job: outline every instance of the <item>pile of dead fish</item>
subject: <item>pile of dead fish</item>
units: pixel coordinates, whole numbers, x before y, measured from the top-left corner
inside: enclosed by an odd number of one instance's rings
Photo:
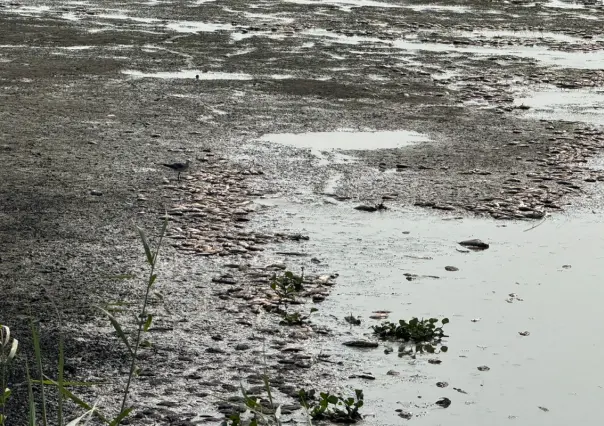
[[[558,210],[562,208],[561,202],[563,197],[573,196],[582,194],[584,190],[580,183],[592,183],[604,181],[604,172],[585,166],[589,159],[601,151],[604,147],[604,138],[600,130],[588,129],[577,129],[571,134],[559,132],[558,136],[550,138],[546,157],[533,162],[541,172],[529,172],[522,176],[515,176],[504,181],[501,190],[501,196],[486,198],[473,205],[466,205],[465,209],[478,213],[487,213],[497,219],[540,219],[544,217],[547,211]]]
[[[180,182],[167,184],[163,187],[175,193],[174,203],[167,213],[171,222],[169,238],[176,249],[198,256],[207,256],[218,255],[223,256],[238,255],[248,259],[254,252],[263,251],[265,244],[304,239],[301,235],[279,233],[269,234],[245,230],[243,223],[249,221],[249,215],[255,211],[256,206],[249,198],[255,193],[248,187],[247,178],[263,173],[253,169],[243,169],[232,165],[225,159],[215,159],[210,155],[203,160],[200,170],[194,170]]]

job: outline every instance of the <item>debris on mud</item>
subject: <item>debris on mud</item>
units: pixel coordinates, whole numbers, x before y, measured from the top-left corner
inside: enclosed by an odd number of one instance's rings
[[[355,207],[355,211],[356,210],[368,212],[373,212],[387,210],[387,207],[383,204],[385,203],[380,203],[373,206],[366,205],[362,205]]]
[[[485,365],[477,367],[478,370],[482,372],[489,371],[490,369],[491,368]]]
[[[408,420],[412,419],[413,415],[413,413],[406,411],[402,409],[398,409],[394,411],[396,411],[399,413],[398,416],[404,419]]]
[[[472,239],[470,240],[466,240],[459,242],[460,245],[476,251],[487,250],[490,246],[490,245],[478,239]]]
[[[452,272],[460,271],[459,270],[459,268],[452,266],[445,266],[445,270]]]
[[[376,342],[374,342],[363,340],[354,340],[352,341],[348,341],[343,343],[344,346],[354,347],[361,348],[376,348],[380,345]]]

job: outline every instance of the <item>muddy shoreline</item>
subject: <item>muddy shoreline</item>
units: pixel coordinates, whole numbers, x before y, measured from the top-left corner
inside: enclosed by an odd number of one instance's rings
[[[0,201],[0,323],[10,324],[27,354],[29,309],[41,321],[48,366],[54,366],[58,331],[54,303],[64,320],[69,379],[111,382],[80,392],[91,401],[101,397],[103,407],[114,407],[124,379],[125,357],[109,323],[94,310],[95,306],[140,300],[144,265],[135,225],[148,230],[154,238],[166,211],[171,220],[152,307],[156,319],[148,337],[153,345],[142,354],[144,372],[134,385],[132,400],[137,409],[129,424],[183,424],[216,423],[241,405],[240,382],[265,398],[259,377],[267,367],[278,396],[298,422],[303,417],[293,395],[301,388],[351,391],[349,376],[363,366],[353,349],[326,347],[349,338],[339,322],[330,323],[322,306],[351,284],[309,249],[316,238],[299,224],[279,227],[279,202],[345,208],[356,221],[357,205],[385,202],[394,218],[425,214],[447,220],[457,217],[522,221],[526,228],[545,218],[562,216],[577,205],[598,209],[594,194],[604,177],[601,167],[594,166],[604,147],[600,92],[604,77],[603,42],[599,23],[604,11],[598,5],[559,2],[453,3],[333,1],[322,4],[310,0],[297,2],[141,2],[133,6],[113,1],[82,2],[0,1]],[[258,139],[268,134],[342,131],[415,131],[427,141],[386,149],[312,151]],[[270,284],[272,274],[304,267],[308,291],[292,309],[306,314],[318,307],[317,319],[301,326],[281,326]],[[15,373],[15,404],[8,414],[20,419],[26,396],[21,369]],[[162,163],[192,159],[192,169],[180,182]],[[390,424],[374,410],[369,408],[368,424]],[[567,94],[576,105],[549,102]],[[136,280],[116,281],[110,277],[134,273]],[[577,96],[594,104],[582,109]],[[131,312],[124,310],[120,316],[127,322]],[[276,207],[263,204],[277,199]]]

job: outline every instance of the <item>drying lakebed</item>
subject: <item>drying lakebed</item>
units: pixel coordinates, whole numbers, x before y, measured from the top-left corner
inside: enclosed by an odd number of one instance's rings
[[[135,226],[141,226],[155,242],[165,216],[169,221],[150,306],[153,319],[139,356],[140,374],[131,384],[132,424],[217,424],[245,409],[241,387],[268,407],[265,376],[286,420],[306,422],[299,390],[356,396],[355,389],[363,389],[362,421],[371,425],[580,424],[596,421],[604,383],[598,364],[604,342],[594,330],[599,320],[601,239],[604,49],[602,2],[302,0],[242,2],[237,0],[85,1],[0,1],[0,319],[22,343],[18,361],[31,357],[29,317],[40,321],[46,371],[55,371],[58,335],[65,335],[67,380],[100,383],[76,392],[114,416],[127,378],[127,352],[98,307],[110,307],[129,330],[147,271]],[[22,423],[28,393],[21,363],[11,379],[14,391],[6,412],[10,420]],[[431,317],[446,336],[429,336],[418,352],[403,336],[424,334]],[[160,164],[188,160],[192,166],[180,178]],[[487,243],[476,251],[458,243],[474,238]]]

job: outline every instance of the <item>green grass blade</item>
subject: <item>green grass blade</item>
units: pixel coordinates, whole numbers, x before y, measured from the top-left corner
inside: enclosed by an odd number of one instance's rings
[[[117,426],[132,412],[133,408],[134,407],[129,407],[121,412],[110,424],[109,426]]]
[[[138,232],[144,247],[145,252],[147,260],[147,262],[151,265],[155,264],[154,263],[154,257],[152,253],[146,236],[144,232],[141,228],[137,227]]]
[[[36,327],[32,318],[31,323],[32,337],[34,348],[39,378],[43,381],[44,373],[43,375],[42,359],[41,348],[38,329]],[[41,397],[42,419],[42,425],[47,426],[48,424],[47,419],[46,406],[46,402],[44,385],[40,385]]]
[[[63,393],[62,391],[64,387],[64,339],[62,329],[59,332],[59,351],[58,374],[58,391],[59,389],[57,412],[57,421],[59,426],[63,426]]]
[[[77,405],[82,408],[86,410],[93,410],[95,416],[99,418],[103,423],[110,423],[96,408],[91,406],[67,389],[63,387],[62,392],[64,397],[69,399]],[[54,385],[58,387],[57,383],[51,380],[50,380]]]
[[[165,236],[168,224],[168,218],[166,214],[166,216],[162,228],[156,249],[153,259],[153,264],[155,265],[162,243],[164,236]]]
[[[150,314],[149,314],[143,328],[146,333],[149,329],[152,323],[153,316]]]
[[[33,393],[32,382],[29,368],[29,364],[26,358],[26,374],[27,378],[28,396],[28,426],[36,426],[36,410],[34,397]]]
[[[132,357],[134,353],[129,342],[127,337],[124,332],[121,326],[115,317],[105,309],[99,307],[98,309],[104,313],[108,317],[117,334],[123,342],[129,351]]]

